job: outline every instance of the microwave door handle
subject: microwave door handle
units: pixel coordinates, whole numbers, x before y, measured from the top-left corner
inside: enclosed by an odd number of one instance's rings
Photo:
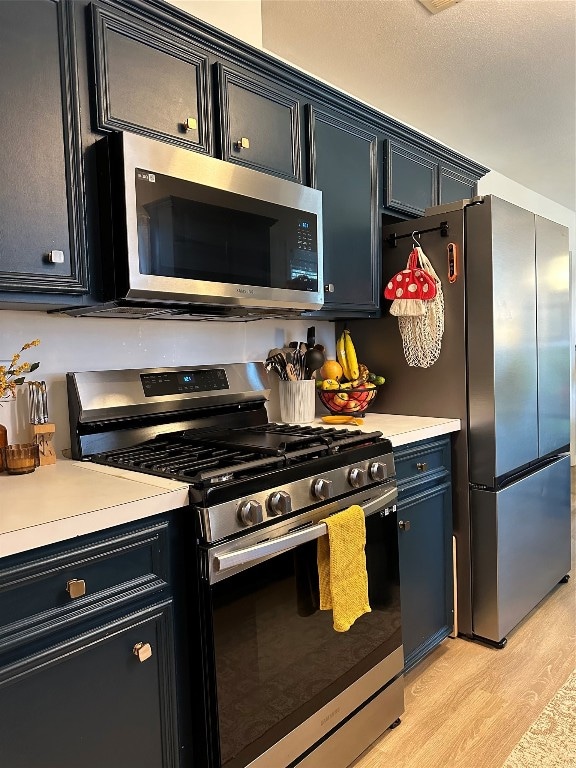
[[[255,561],[268,556],[291,550],[302,544],[319,538],[327,533],[327,525],[322,522],[311,526],[298,529],[286,535],[264,541],[249,547],[220,555],[214,555],[213,562],[216,570],[220,572]],[[370,516],[387,504],[396,499],[398,489],[394,488],[364,504],[363,507],[366,517]]]

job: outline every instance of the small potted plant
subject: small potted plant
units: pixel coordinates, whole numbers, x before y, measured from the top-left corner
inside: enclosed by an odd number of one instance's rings
[[[0,364],[0,405],[2,405],[2,401],[8,399],[12,399],[16,397],[16,388],[24,383],[26,374],[36,370],[39,366],[39,362],[32,363],[20,360],[22,353],[36,346],[40,343],[40,339],[36,339],[26,343],[12,357],[8,364]],[[7,444],[7,430],[5,426],[0,423],[0,472],[5,470],[5,454],[4,449]]]

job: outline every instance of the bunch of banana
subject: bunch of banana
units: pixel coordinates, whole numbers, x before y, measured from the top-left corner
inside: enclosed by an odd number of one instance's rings
[[[358,362],[356,351],[349,330],[344,330],[336,343],[336,354],[337,360],[329,359],[325,360],[324,364],[318,371],[319,375],[316,379],[316,387],[325,390],[361,390],[372,389],[384,383],[384,377],[373,374],[365,364]]]
[[[383,384],[385,380],[383,376],[378,376],[370,372],[366,365],[358,362],[356,351],[349,330],[344,330],[339,338],[337,342],[336,349],[337,359],[343,371],[343,379],[348,380],[339,382],[340,389],[351,389],[363,386],[370,388]]]
[[[337,342],[336,349],[337,359],[343,370],[344,377],[350,382],[354,382],[358,380],[360,376],[360,371],[355,348],[351,338],[350,332],[346,329],[342,333]]]

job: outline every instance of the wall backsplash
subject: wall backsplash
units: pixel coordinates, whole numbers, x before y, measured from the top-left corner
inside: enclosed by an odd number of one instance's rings
[[[65,373],[71,371],[209,364],[264,360],[269,349],[287,344],[292,340],[305,340],[307,327],[314,324],[318,342],[325,345],[330,354],[334,355],[334,325],[326,321],[318,322],[311,318],[285,321],[275,320],[260,320],[252,322],[188,321],[149,321],[82,318],[74,318],[31,311],[0,311],[0,359],[7,359],[26,342],[39,337],[41,344],[29,352],[23,359],[40,361],[40,367],[29,378],[47,381],[49,418],[56,426],[55,446],[58,458],[70,446]],[[16,401],[4,402],[0,410],[0,423],[7,425],[9,442],[27,442],[30,438],[30,427],[28,423],[28,386],[19,387]],[[272,391],[268,409],[271,420],[278,419],[277,386],[272,373]]]

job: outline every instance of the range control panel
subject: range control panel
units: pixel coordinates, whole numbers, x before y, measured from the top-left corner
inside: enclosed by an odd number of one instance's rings
[[[225,369],[215,368],[217,369],[208,369],[171,372],[164,372],[140,374],[143,390],[146,397],[152,397],[188,393],[192,393],[230,389]]]

